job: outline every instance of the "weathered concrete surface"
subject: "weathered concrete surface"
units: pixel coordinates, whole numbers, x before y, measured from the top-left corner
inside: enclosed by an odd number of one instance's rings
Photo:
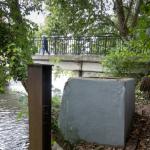
[[[59,119],[59,125],[62,132],[65,138],[71,142],[76,142],[79,140],[84,140],[90,142],[95,142],[99,144],[120,146],[124,146],[125,142],[129,129],[131,123],[134,110],[134,79],[107,79],[75,78],[71,78],[66,84],[63,95],[61,109]]]
[[[102,61],[102,56],[92,56],[92,57],[87,55],[83,56],[77,55],[78,56],[68,55],[69,56],[65,55],[66,56],[60,55],[34,55],[32,58],[34,63],[39,64],[52,64],[56,66],[58,66],[62,69],[66,70],[77,71],[82,70],[84,72],[90,71],[91,72],[95,72],[97,73],[104,72],[102,65],[100,63],[101,59]],[[54,61],[58,60],[58,62],[57,63]]]
[[[33,62],[36,64],[49,64],[57,66],[61,68],[62,69],[72,71],[78,71],[82,70],[83,72],[83,73],[87,74],[87,72],[92,72],[96,75],[94,76],[97,77],[99,73],[105,73],[109,71],[101,65],[102,61],[104,58],[104,56],[96,55],[41,55],[37,54],[33,56],[32,55]],[[138,69],[136,68],[132,70],[132,73],[135,74],[141,73],[143,74],[147,74],[149,70],[150,72],[150,68],[149,66],[150,62],[145,62],[147,63],[141,63],[136,65],[141,66]],[[87,75],[82,75],[85,77],[87,77]]]
[[[89,62],[101,62],[99,61],[103,59],[103,56],[97,55],[66,55],[68,54],[64,55],[43,55],[37,54],[33,56],[32,55],[32,59],[35,61],[41,60],[42,62],[42,60],[45,61],[53,61],[58,58],[59,59],[62,61],[66,61],[71,62],[69,61],[74,62],[80,61]]]

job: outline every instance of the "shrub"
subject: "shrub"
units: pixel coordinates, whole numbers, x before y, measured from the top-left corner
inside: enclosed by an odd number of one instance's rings
[[[114,76],[129,76],[133,74],[137,74],[135,75],[137,76],[141,74],[148,74],[148,73],[150,70],[149,66],[148,65],[150,59],[150,55],[147,53],[141,53],[133,51],[132,52],[129,48],[125,47],[124,46],[122,50],[115,49],[117,50],[112,50],[104,59],[102,63],[105,68],[106,68],[106,72],[112,74]]]

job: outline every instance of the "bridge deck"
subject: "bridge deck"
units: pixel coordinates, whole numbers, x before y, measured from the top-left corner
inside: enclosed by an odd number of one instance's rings
[[[59,67],[64,70],[80,72],[82,71],[82,76],[86,77],[93,76],[98,76],[99,73],[103,73],[105,71],[103,71],[104,69],[101,64],[101,60],[104,58],[101,56],[87,56],[65,55],[41,55],[37,54],[32,57],[34,63],[39,64],[51,64]]]
[[[97,55],[91,55],[93,56],[85,55],[43,55],[37,54],[33,56],[32,55],[32,59],[35,61],[47,61],[56,63],[55,62],[55,61],[59,61],[72,62],[87,62],[96,63],[100,63],[101,59],[102,61],[103,56]]]

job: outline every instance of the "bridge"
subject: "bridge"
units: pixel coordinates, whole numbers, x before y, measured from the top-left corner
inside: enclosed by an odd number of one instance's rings
[[[77,72],[79,76],[85,76],[83,77],[91,76],[95,76],[95,74],[99,75],[99,73],[103,73],[104,72],[104,68],[102,67],[101,62],[102,58],[112,50],[117,48],[121,49],[122,47],[122,41],[120,37],[112,35],[103,35],[101,36],[95,36],[77,37],[73,37],[55,36],[47,37],[49,55],[47,54],[42,55],[42,48],[41,50],[42,44],[42,38],[35,38],[34,41],[35,45],[38,50],[36,54],[32,57],[34,62],[34,63],[41,64],[53,64],[65,70],[69,70]]]

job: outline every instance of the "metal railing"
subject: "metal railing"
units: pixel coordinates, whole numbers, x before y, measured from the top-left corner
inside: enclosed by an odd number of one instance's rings
[[[111,49],[118,48],[122,49],[122,41],[120,37],[116,36],[97,36],[77,37],[73,37],[55,36],[50,36],[52,37],[47,37],[48,45],[48,51],[49,51],[51,55],[63,55],[67,54],[76,55],[106,55]],[[36,37],[34,40],[35,45],[38,50],[38,53],[42,53],[42,38]]]

